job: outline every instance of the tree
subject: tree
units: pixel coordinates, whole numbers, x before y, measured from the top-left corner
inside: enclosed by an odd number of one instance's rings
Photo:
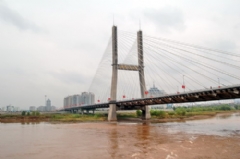
[[[21,116],[23,116],[27,115],[26,114],[25,110],[24,112],[23,110],[21,114],[23,115]]]
[[[39,116],[40,114],[40,112],[38,111],[36,111],[36,115]]]
[[[138,117],[142,115],[142,111],[141,110],[137,110],[136,113],[136,114]]]

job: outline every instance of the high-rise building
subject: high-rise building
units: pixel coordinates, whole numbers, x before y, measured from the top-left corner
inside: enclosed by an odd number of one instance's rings
[[[79,104],[80,95],[76,94],[78,95],[73,95],[71,99],[72,99],[72,106],[75,107],[73,106],[78,106]]]
[[[153,84],[153,88],[152,86],[148,91],[148,93],[147,97],[151,97],[149,98],[153,97],[157,97],[161,96],[166,95],[165,91],[164,90],[160,90],[154,85],[156,84]],[[151,108],[154,109],[164,109],[165,106],[163,105],[158,105],[160,104],[156,105],[152,105]]]
[[[37,109],[37,111],[46,111],[46,106],[39,106]]]
[[[64,108],[68,108],[72,107],[72,100],[73,96],[67,96],[69,97],[65,97],[64,100]]]
[[[29,109],[31,111],[36,111],[36,107],[34,106],[30,106]]]
[[[156,97],[161,96],[166,94],[164,90],[159,90],[156,86],[155,88],[155,84],[153,84],[153,88],[152,86],[148,91],[148,95],[146,96],[151,97]]]
[[[19,107],[15,107],[14,106],[13,111],[16,112],[20,111]]]
[[[6,111],[6,107],[2,107],[2,111]]]
[[[50,107],[51,105],[51,100],[49,98],[46,102],[46,106]]]
[[[80,95],[78,94],[70,96],[64,98],[63,105],[64,103],[64,108],[68,108],[78,106],[85,105],[89,105],[94,104],[95,99],[95,95],[93,93],[89,92],[90,93],[86,92],[82,92],[82,94]]]
[[[14,111],[14,106],[8,105],[7,107],[7,111],[10,112]]]
[[[47,99],[46,104],[46,109],[45,107],[46,111],[51,111],[51,100],[49,99]]]

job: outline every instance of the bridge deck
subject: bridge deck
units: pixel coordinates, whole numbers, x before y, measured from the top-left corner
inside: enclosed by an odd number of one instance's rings
[[[147,105],[166,104],[173,103],[183,103],[192,102],[211,101],[216,100],[231,99],[240,98],[240,85],[235,85],[233,86],[210,89],[200,90],[188,92],[177,94],[164,95],[164,96],[149,98],[143,98],[131,100],[118,101],[114,102],[115,101],[111,101],[108,103],[102,103],[98,104],[81,106],[77,107],[65,108],[64,110],[69,111],[67,110],[84,109],[107,108],[109,107],[109,103],[116,103],[117,107],[122,108],[122,109],[126,107],[130,108],[132,107],[136,108],[141,107]]]

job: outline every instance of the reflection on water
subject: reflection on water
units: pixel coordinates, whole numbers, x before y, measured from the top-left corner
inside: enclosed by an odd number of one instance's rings
[[[150,124],[148,123],[86,123],[62,124],[52,124],[44,122],[0,123],[0,158],[9,159],[15,158],[22,159],[28,158],[35,159],[49,158],[54,159],[63,159],[67,158],[76,159],[93,159],[98,158],[102,159],[115,158],[167,158],[167,156],[174,157],[174,152],[170,149],[186,140],[195,140],[195,134],[211,134],[225,136],[223,135],[240,134],[240,118],[239,113],[237,114],[220,116],[210,119],[183,122]],[[179,132],[184,132],[193,134],[190,139],[186,138],[186,136],[176,134]]]
[[[108,146],[109,145],[108,153],[111,155],[111,158],[116,158],[116,157],[118,150],[119,147],[117,146],[119,145],[118,140],[118,133],[116,129],[114,129],[108,132],[109,136],[108,138],[109,138]]]
[[[4,123],[2,124],[6,123],[4,124],[15,123],[13,124],[19,123],[23,125],[31,125],[29,124],[33,125],[42,123],[39,121],[30,121],[32,122],[28,121],[22,121],[18,122],[14,121],[9,121],[5,120],[7,121],[1,121],[0,123]]]
[[[26,125],[32,124],[30,125],[40,124],[40,122],[21,122],[22,125],[28,124]]]

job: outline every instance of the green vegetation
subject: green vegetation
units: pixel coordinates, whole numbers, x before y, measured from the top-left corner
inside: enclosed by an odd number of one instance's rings
[[[38,111],[33,111],[30,113],[31,112],[22,111],[21,114],[23,116],[27,115],[28,116],[39,116],[40,114],[40,112]]]
[[[26,112],[24,111],[22,111],[21,115],[24,116],[26,115]]]
[[[215,106],[203,106],[187,107],[179,107],[174,109],[175,111],[176,112],[181,114],[181,113],[185,112],[186,115],[186,112],[201,112],[210,111],[208,112],[215,111],[225,111],[234,110],[234,107],[232,107],[228,105],[219,105]]]
[[[150,113],[152,117],[164,118],[168,115],[167,114],[165,111],[159,110],[150,110]]]
[[[40,114],[40,112],[38,111],[32,111],[30,115],[35,116],[39,116]]]
[[[137,118],[138,117],[142,116],[142,111],[141,110],[137,110],[136,113]]]
[[[240,110],[240,105],[234,105],[234,107],[236,110]]]
[[[175,107],[174,109],[174,113],[179,116],[186,116],[190,117],[188,116],[205,115],[215,115],[217,113],[222,112],[239,110],[240,107],[236,106],[233,106],[235,107],[225,104],[221,105],[209,106],[203,106],[187,107]]]
[[[41,114],[37,111],[33,112],[28,112],[24,111],[20,114],[8,114],[0,115],[0,122],[1,120],[6,121],[52,121],[71,122],[75,122],[94,121],[106,121],[107,119],[107,115],[105,114],[82,114],[84,115],[80,114]]]

